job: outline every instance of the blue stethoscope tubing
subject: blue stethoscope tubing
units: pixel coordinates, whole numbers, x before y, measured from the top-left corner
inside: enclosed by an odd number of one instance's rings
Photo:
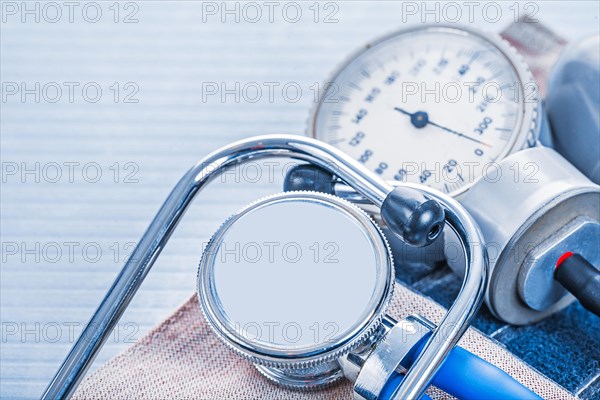
[[[451,352],[438,371],[432,382],[433,385],[447,393],[461,400],[482,400],[491,399],[514,400],[542,400],[541,397],[517,381],[503,370],[462,348],[457,346]],[[380,400],[390,399],[402,380],[403,375],[395,374],[381,392]],[[421,352],[425,342],[418,347],[417,354]],[[423,395],[421,400],[431,400],[429,396]]]

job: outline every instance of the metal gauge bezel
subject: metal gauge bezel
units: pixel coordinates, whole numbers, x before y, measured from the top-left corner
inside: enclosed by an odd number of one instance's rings
[[[525,101],[524,90],[524,83],[535,82],[532,73],[519,52],[498,34],[479,31],[469,28],[440,24],[426,26],[415,26],[390,33],[368,43],[353,53],[342,62],[322,85],[319,94],[318,101],[311,110],[307,128],[307,135],[316,139],[323,140],[317,132],[317,126],[319,113],[323,105],[323,99],[328,89],[330,83],[335,82],[351,64],[376,47],[404,35],[423,31],[476,37],[480,40],[486,41],[495,47],[504,57],[515,73],[519,82],[521,109],[516,125],[516,130],[494,162],[498,162],[507,156],[524,148],[536,146],[541,126],[541,104],[538,90],[532,100]],[[479,180],[481,175],[447,195],[458,198],[471,188],[473,184]]]
[[[322,193],[297,191],[272,195],[251,204],[232,216],[224,222],[210,240],[203,253],[198,271],[197,286],[198,297],[201,309],[210,327],[232,350],[256,364],[269,367],[293,369],[298,368],[310,368],[339,358],[365,342],[379,327],[393,293],[394,281],[394,270],[391,250],[382,231],[366,213],[351,203],[338,197]],[[371,310],[363,312],[335,343],[325,343],[293,349],[249,340],[237,332],[234,321],[230,321],[220,302],[215,290],[214,281],[215,259],[222,240],[229,229],[239,220],[250,213],[280,202],[309,202],[331,208],[351,219],[364,230],[374,254],[376,273],[376,281],[374,291],[368,304]],[[339,284],[344,286],[344,279],[340,279]]]

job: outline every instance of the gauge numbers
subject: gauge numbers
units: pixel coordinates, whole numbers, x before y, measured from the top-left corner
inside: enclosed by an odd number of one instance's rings
[[[341,149],[385,179],[420,183],[455,196],[460,194],[497,161],[515,149],[520,148],[530,126],[529,121],[524,125],[525,108],[537,102],[536,87],[524,88],[533,81],[526,82],[502,46],[509,48],[499,40],[493,41],[482,35],[454,28],[429,27],[405,31],[385,38],[358,54],[336,73],[323,93],[313,116],[312,127],[314,136]]]

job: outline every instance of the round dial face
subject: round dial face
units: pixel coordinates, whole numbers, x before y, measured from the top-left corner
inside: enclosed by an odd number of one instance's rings
[[[529,121],[524,121],[525,107],[534,104],[536,88],[533,82],[522,82],[514,63],[499,46],[507,47],[498,40],[493,41],[481,35],[455,28],[431,27],[401,32],[383,39],[367,48],[352,59],[336,74],[322,94],[312,122],[313,136],[341,149],[385,179],[420,183],[452,195],[459,195],[498,160],[510,153],[518,141],[522,142],[529,128]]]

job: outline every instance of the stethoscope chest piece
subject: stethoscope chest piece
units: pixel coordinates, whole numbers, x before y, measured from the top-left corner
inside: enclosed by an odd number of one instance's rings
[[[393,264],[389,247],[380,229],[362,210],[348,202],[334,196],[312,192],[289,192],[268,197],[250,205],[228,219],[214,235],[204,250],[198,273],[198,292],[200,304],[207,321],[219,337],[236,352],[252,361],[261,373],[280,384],[295,388],[314,388],[333,382],[344,376],[337,360],[369,341],[380,327],[393,290]]]
[[[296,388],[316,388],[345,377],[355,381],[355,396],[382,398],[373,388],[384,387],[393,370],[377,376],[378,384],[360,382],[376,363],[367,362],[370,355],[385,355],[374,350],[396,336],[387,334],[396,322],[384,314],[393,292],[393,261],[386,239],[377,226],[361,209],[338,197],[312,192],[288,192],[261,200],[243,209],[224,223],[205,247],[198,274],[199,303],[210,326],[229,347],[248,359],[267,377],[284,386]],[[427,340],[427,344],[407,370],[400,383],[395,381],[394,399],[419,399],[466,329],[470,320],[481,303],[486,286],[487,260],[484,248],[474,246],[482,241],[481,234],[473,220],[455,200],[428,188],[405,185],[393,187],[335,148],[315,140],[292,135],[269,135],[245,139],[217,150],[200,161],[183,176],[168,197],[80,337],[75,343],[43,395],[44,399],[67,398],[72,394],[174,231],[193,199],[221,173],[247,162],[270,157],[287,157],[313,164],[338,178],[378,208],[390,231],[409,245],[426,246],[440,234],[442,224],[446,223],[456,232],[466,254],[466,271],[462,289],[453,305]],[[385,363],[386,368],[393,368],[405,358],[395,350],[394,360]],[[421,331],[409,321],[399,324],[413,333]]]

